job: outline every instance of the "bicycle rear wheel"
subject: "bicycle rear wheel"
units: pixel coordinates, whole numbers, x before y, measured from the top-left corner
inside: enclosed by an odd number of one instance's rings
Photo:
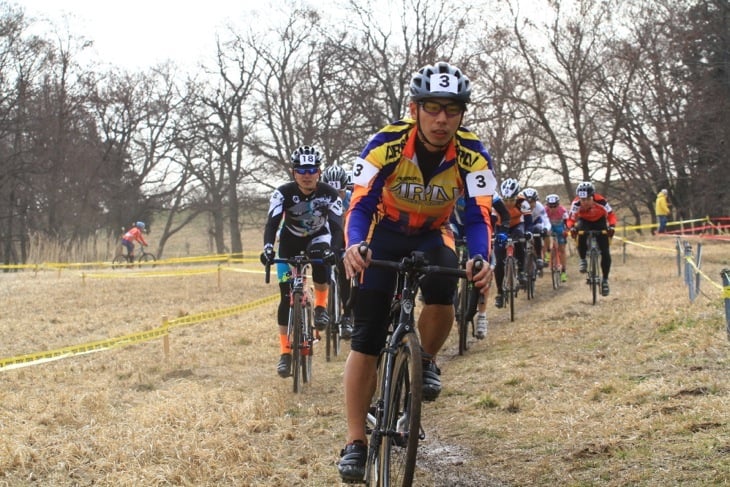
[[[144,253],[140,255],[138,262],[142,267],[142,265],[147,266],[154,267],[156,261],[156,257],[153,254],[149,253]]]
[[[128,265],[128,260],[126,256],[127,255],[118,255],[113,259],[112,264],[112,269],[117,269],[122,268]]]
[[[381,437],[378,466],[379,466],[378,485],[389,486],[411,486],[414,478],[418,444],[420,437],[420,423],[422,399],[422,364],[420,344],[415,333],[411,332],[405,336],[395,355],[391,388],[385,408],[384,414],[386,434]]]

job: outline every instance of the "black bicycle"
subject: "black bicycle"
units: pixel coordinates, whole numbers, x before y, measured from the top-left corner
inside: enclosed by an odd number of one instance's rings
[[[377,386],[372,405],[367,416],[367,425],[370,436],[366,468],[365,483],[371,486],[412,486],[415,470],[418,441],[426,437],[420,426],[422,395],[422,351],[415,325],[415,299],[419,284],[423,277],[430,274],[446,275],[465,278],[466,270],[430,265],[422,252],[412,252],[410,256],[399,261],[371,260],[370,266],[388,268],[396,271],[397,284],[391,307],[391,313],[387,339],[378,361]],[[360,253],[365,254],[368,247],[363,246]]]
[[[590,288],[592,296],[592,304],[595,305],[597,301],[597,297],[601,283],[601,279],[599,263],[601,252],[597,242],[597,236],[607,234],[607,230],[579,230],[578,235],[587,235],[587,259],[588,261],[586,282]]]
[[[315,341],[313,303],[313,292],[311,287],[308,283],[308,272],[310,265],[323,263],[322,259],[311,259],[303,252],[292,257],[284,258],[275,258],[265,266],[265,282],[270,283],[270,266],[274,263],[284,263],[289,265],[291,274],[289,281],[291,287],[289,315],[287,330],[288,338],[292,353],[293,392],[297,393],[302,392],[304,385],[312,381],[313,346]]]
[[[114,269],[125,267],[131,267],[135,264],[139,266],[147,265],[148,266],[154,266],[157,259],[155,255],[145,250],[145,246],[140,244],[138,247],[139,250],[135,256],[131,256],[123,251],[113,258],[112,267]]]

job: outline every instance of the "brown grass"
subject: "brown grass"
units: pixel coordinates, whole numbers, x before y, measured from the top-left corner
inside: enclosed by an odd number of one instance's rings
[[[416,486],[529,485],[727,485],[730,481],[730,391],[728,341],[720,291],[705,281],[702,295],[691,305],[671,252],[629,246],[626,264],[615,245],[611,295],[593,306],[571,260],[571,281],[561,291],[553,291],[546,277],[539,281],[536,301],[518,300],[518,320],[510,324],[506,311],[491,307],[488,339],[474,343],[465,356],[457,356],[453,333],[441,357],[445,392],[435,403],[424,406],[423,424],[427,437],[422,443]],[[338,485],[335,464],[344,438],[341,382],[344,354],[326,364],[322,346],[315,358],[314,381],[301,396],[291,393],[291,381],[276,377],[275,302],[239,315],[172,330],[169,359],[165,359],[161,340],[0,372],[0,432],[0,485],[231,486]],[[276,293],[276,285],[265,285],[261,273],[223,272],[219,290],[215,274],[135,279],[88,279],[83,285],[78,271],[0,274],[2,358],[113,337],[157,327],[162,319],[225,308]],[[702,269],[718,283],[720,269],[729,266],[726,244],[705,244]],[[646,243],[671,249],[672,242],[647,239]],[[237,267],[261,271],[255,263]]]

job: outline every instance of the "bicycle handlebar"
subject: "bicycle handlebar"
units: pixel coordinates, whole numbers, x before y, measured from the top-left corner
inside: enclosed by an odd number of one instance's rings
[[[308,256],[303,254],[299,254],[291,257],[277,257],[273,259],[265,265],[265,282],[267,285],[270,281],[270,269],[272,264],[279,263],[283,263],[297,267],[302,267],[309,264],[325,264],[324,259],[315,258],[311,258]]]

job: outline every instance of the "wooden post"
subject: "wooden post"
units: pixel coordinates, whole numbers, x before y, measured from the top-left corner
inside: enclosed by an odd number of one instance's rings
[[[162,326],[165,328],[166,332],[163,337],[163,345],[164,357],[165,361],[169,361],[170,349],[169,339],[168,318],[167,316],[162,316]]]

